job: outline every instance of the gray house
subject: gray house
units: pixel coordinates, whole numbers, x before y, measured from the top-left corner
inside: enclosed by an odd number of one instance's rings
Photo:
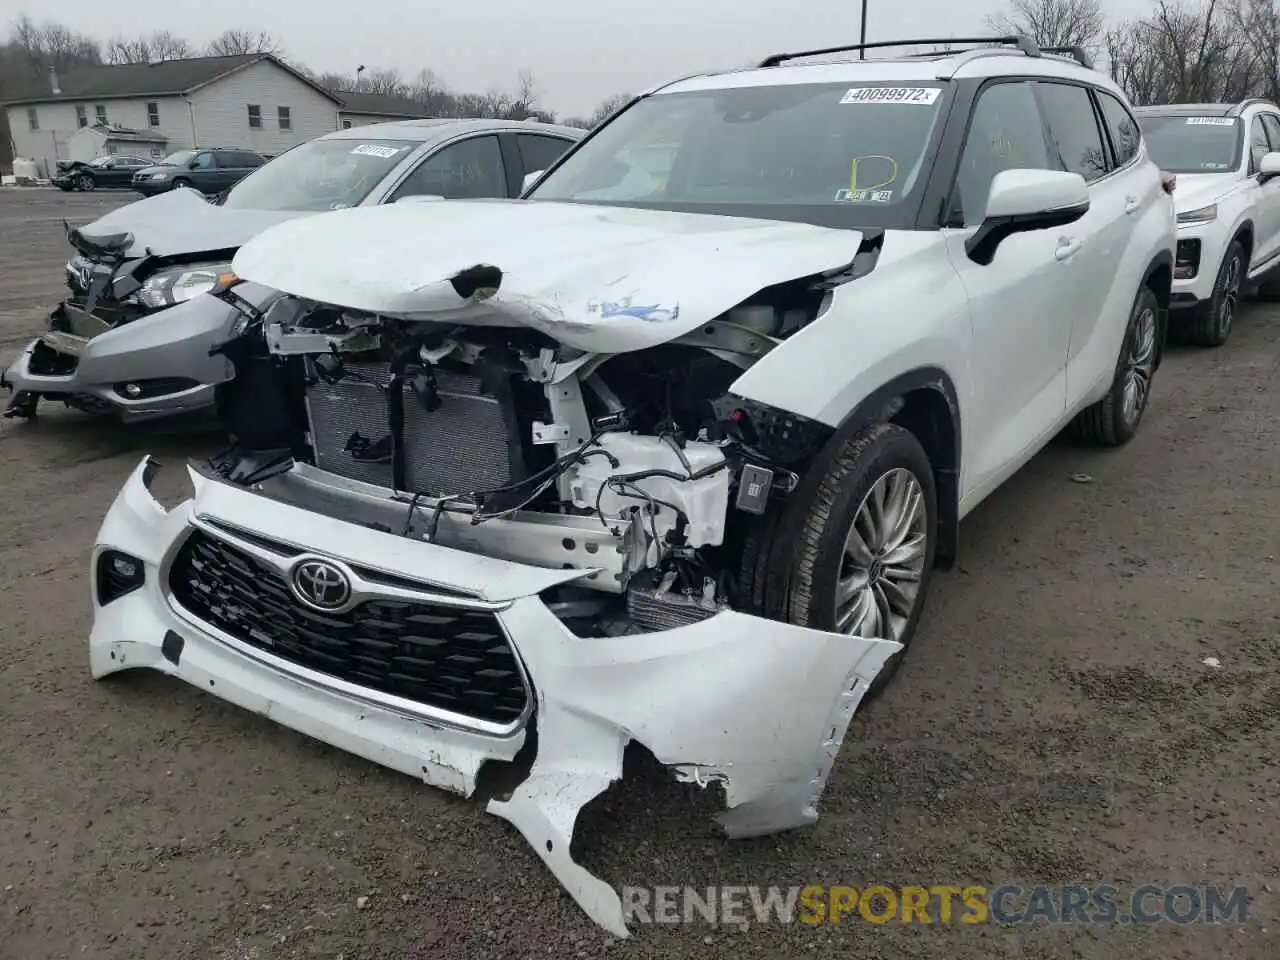
[[[150,63],[80,67],[59,75],[51,70],[47,77],[18,91],[5,103],[14,156],[35,160],[43,176],[48,176],[58,160],[71,158],[72,136],[89,127],[133,132],[137,146],[145,142],[149,156],[200,146],[238,147],[273,154],[338,128],[343,100],[273,56],[260,54],[194,58]],[[122,146],[122,137],[80,135],[74,145],[78,155],[99,138],[101,154],[135,152]]]
[[[390,121],[410,119],[426,119],[429,115],[419,104],[407,98],[390,94],[367,93],[352,91],[336,91],[335,95],[341,99],[340,122],[343,129]]]

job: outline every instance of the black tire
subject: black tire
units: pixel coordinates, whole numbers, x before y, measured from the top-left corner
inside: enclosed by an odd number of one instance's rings
[[[95,190],[96,186],[96,182],[93,176],[87,173],[80,173],[76,179],[76,188],[81,191],[86,192],[91,192]]]
[[[1244,249],[1240,241],[1236,240],[1231,243],[1222,261],[1210,299],[1197,305],[1190,313],[1190,322],[1184,332],[1185,341],[1192,345],[1206,347],[1220,347],[1229,337],[1239,306],[1242,285],[1247,267]]]
[[[190,181],[184,178],[177,178],[172,181],[171,188],[172,190],[176,190],[191,186]]]
[[[817,481],[816,488],[804,489],[783,517],[765,517],[746,535],[740,568],[739,597],[750,609],[770,618],[825,631],[839,632],[836,589],[845,560],[846,540],[865,499],[878,482],[895,471],[906,470],[917,482],[923,499],[925,551],[913,605],[897,638],[904,649],[890,658],[868,690],[868,699],[878,696],[896,672],[913,637],[926,600],[936,552],[938,507],[935,481],[929,458],[914,434],[896,424],[882,423],[870,426],[846,441],[834,454],[824,454],[810,469]]]
[[[1145,285],[1138,293],[1125,332],[1110,388],[1102,399],[1079,413],[1073,423],[1074,433],[1078,439],[1106,446],[1120,446],[1128,442],[1136,433],[1149,399],[1151,382],[1160,356],[1160,334],[1159,305],[1155,293]],[[1135,369],[1133,357],[1138,357],[1143,382],[1133,411],[1126,411],[1125,394],[1131,370]]]

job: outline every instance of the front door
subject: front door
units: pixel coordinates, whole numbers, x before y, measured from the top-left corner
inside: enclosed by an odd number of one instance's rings
[[[966,420],[966,447],[961,484],[962,499],[981,499],[1023,463],[1062,419],[1066,410],[1065,365],[1078,286],[1085,281],[1075,266],[1084,250],[1076,226],[1016,233],[1003,241],[990,264],[975,264],[965,251],[965,242],[982,223],[991,182],[1000,171],[1015,169],[1054,169],[1035,93],[1029,81],[996,81],[983,88],[975,104],[952,195],[947,233],[948,252],[969,296],[972,317],[970,368],[973,391]]]

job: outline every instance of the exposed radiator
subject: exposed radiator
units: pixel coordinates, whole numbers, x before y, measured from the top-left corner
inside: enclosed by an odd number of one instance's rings
[[[488,490],[511,482],[516,453],[511,446],[507,415],[498,399],[480,394],[480,378],[438,370],[436,376],[441,405],[437,410],[427,411],[407,384],[403,388],[406,491],[438,496]],[[317,467],[344,477],[389,487],[393,486],[393,466],[389,457],[377,463],[355,458],[346,448],[355,433],[372,443],[390,435],[390,365],[385,362],[345,362],[346,376],[335,384],[319,382],[307,390],[307,403]]]

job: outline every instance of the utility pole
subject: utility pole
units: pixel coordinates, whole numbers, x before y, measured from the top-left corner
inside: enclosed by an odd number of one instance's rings
[[[867,8],[868,0],[862,0],[861,5],[861,19],[860,44],[865,46],[866,42],[867,14]],[[865,59],[865,49],[859,49],[859,59]]]

